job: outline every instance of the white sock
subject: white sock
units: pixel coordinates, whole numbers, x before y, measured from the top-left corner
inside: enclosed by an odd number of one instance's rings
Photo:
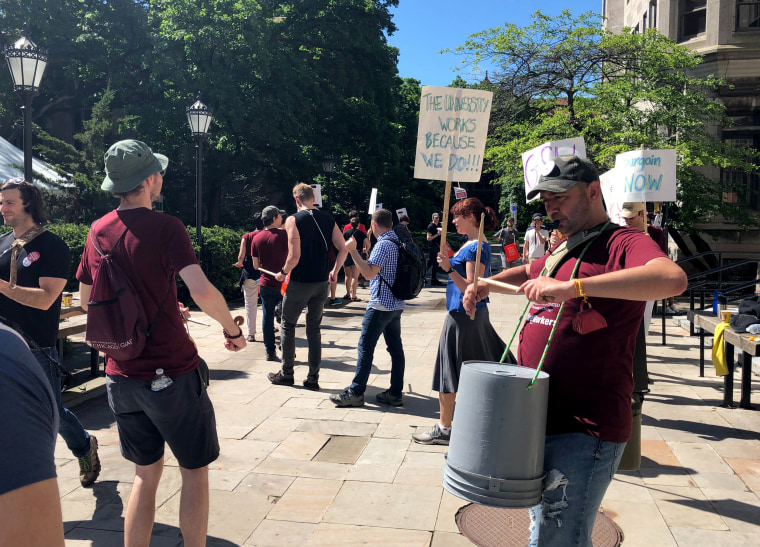
[[[449,435],[451,432],[451,427],[445,427],[439,423],[439,428],[444,434]]]

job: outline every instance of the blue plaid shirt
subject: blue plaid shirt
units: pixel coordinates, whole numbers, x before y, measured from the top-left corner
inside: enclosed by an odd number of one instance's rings
[[[367,307],[383,311],[401,310],[405,308],[405,302],[394,297],[389,286],[395,282],[399,251],[398,245],[388,240],[400,241],[392,229],[380,236],[376,244],[373,248],[367,264],[380,266],[380,272],[370,280],[370,298]],[[385,282],[380,281],[381,275]]]

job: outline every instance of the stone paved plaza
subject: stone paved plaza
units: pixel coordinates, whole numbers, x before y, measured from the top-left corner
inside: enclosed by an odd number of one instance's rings
[[[364,408],[338,409],[327,398],[348,385],[353,377],[360,324],[369,291],[360,289],[361,302],[326,309],[323,326],[322,392],[313,392],[299,386],[306,375],[306,366],[296,366],[296,387],[271,386],[265,375],[278,367],[267,360],[260,340],[237,354],[223,350],[219,328],[191,325],[191,332],[211,369],[210,395],[215,407],[222,454],[210,469],[211,504],[208,545],[220,546],[352,545],[457,547],[473,544],[459,532],[454,514],[466,503],[441,488],[444,447],[418,445],[411,441],[411,433],[428,429],[437,420],[437,393],[431,390],[432,369],[445,310],[444,288],[424,289],[420,298],[410,302],[401,319],[407,364],[403,407],[394,408],[374,403],[374,395],[388,387],[390,358],[379,343]],[[673,323],[667,323],[668,345],[661,346],[661,322],[654,320],[648,348],[652,392],[645,402],[641,470],[617,475],[603,503],[603,511],[624,531],[624,547],[757,546],[760,541],[760,419],[756,411],[721,408],[722,383],[708,363],[704,379],[698,376],[698,340]],[[79,487],[77,464],[59,436],[56,453],[67,546],[122,546],[123,515],[134,475],[133,466],[120,456],[115,424],[100,381],[90,381],[84,396],[76,389],[66,397],[86,428],[98,437],[103,471],[92,489]],[[170,547],[182,544],[178,523],[180,476],[176,462],[167,452],[151,546]],[[523,296],[494,296],[490,315],[498,332],[508,341],[525,301]],[[305,334],[298,326],[297,364],[306,358]],[[756,404],[760,404],[757,379],[753,385]],[[202,313],[194,317],[210,322]]]

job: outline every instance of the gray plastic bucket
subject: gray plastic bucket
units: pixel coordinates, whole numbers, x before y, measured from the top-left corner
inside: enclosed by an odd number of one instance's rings
[[[541,371],[531,391],[526,389],[535,373],[533,369],[500,363],[469,361],[462,364],[456,405],[455,422],[445,463],[443,477],[443,487],[455,496],[475,503],[492,506],[517,508],[535,506],[541,499],[542,489],[545,434],[549,381],[549,375]]]

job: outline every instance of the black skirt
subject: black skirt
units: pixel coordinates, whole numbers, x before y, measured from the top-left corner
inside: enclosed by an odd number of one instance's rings
[[[491,324],[488,308],[476,312],[475,319],[471,320],[468,315],[451,311],[447,314],[441,334],[435,366],[432,389],[444,393],[457,393],[459,377],[462,361],[472,361],[499,362],[506,346],[505,342],[501,339]]]

